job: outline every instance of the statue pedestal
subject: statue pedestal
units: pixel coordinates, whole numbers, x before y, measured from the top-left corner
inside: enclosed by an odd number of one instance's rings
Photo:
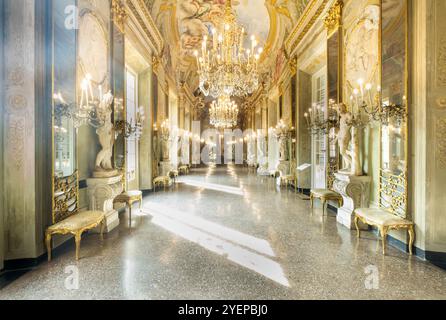
[[[120,224],[118,211],[114,209],[113,200],[123,191],[122,180],[122,176],[118,174],[118,176],[106,178],[97,178],[87,179],[88,193],[90,208],[88,209],[95,211],[101,211],[105,212],[106,218],[106,226],[104,232],[109,233]],[[99,233],[101,228],[96,228],[93,232]]]
[[[370,196],[371,177],[365,176],[356,176],[343,173],[335,173],[335,180],[333,186],[334,190],[343,196],[344,203],[343,207],[338,210],[337,218],[337,222],[353,230],[356,229],[354,222],[354,210],[358,208],[369,208]],[[367,225],[360,224],[360,228],[364,230],[368,229]]]

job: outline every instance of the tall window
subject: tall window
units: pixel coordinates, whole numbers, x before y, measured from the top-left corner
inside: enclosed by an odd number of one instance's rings
[[[324,134],[318,134],[313,136],[312,151],[313,173],[313,188],[325,188],[326,186],[327,151],[327,136]],[[313,76],[312,83],[312,102],[320,106],[325,110],[327,105],[326,94],[327,81],[325,68],[323,68]],[[321,120],[324,120],[325,115],[321,113]]]
[[[135,122],[138,102],[137,99],[137,78],[135,74],[127,68],[126,73],[126,116],[128,122]],[[127,141],[127,181],[130,182],[136,180],[137,164],[137,141],[133,138],[128,138]]]

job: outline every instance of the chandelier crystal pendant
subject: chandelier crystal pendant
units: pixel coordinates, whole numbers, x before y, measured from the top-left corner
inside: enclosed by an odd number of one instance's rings
[[[201,54],[196,50],[194,53],[197,59],[199,79],[199,87],[205,96],[211,96],[215,98],[222,96],[246,96],[252,94],[259,86],[259,80],[258,63],[264,48],[257,48],[258,43],[254,35],[251,38],[251,48],[247,49],[243,48],[245,35],[245,30],[237,23],[236,18],[231,5],[231,0],[227,0],[225,14],[221,23],[214,28],[210,37],[205,35],[202,43]],[[208,41],[213,43],[208,45]]]
[[[235,127],[237,123],[239,111],[237,104],[235,102],[231,101],[229,96],[222,96],[217,100],[212,102],[209,112],[210,114],[210,124],[214,126],[217,129],[229,129]]]

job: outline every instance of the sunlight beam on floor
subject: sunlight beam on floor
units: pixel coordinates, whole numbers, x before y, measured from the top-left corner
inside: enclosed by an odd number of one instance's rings
[[[246,247],[259,253],[273,257],[275,257],[275,254],[268,241],[254,237],[230,228],[211,222],[190,213],[154,203],[149,203],[144,206],[144,210],[149,214],[160,214],[186,224],[190,226],[211,234],[218,237],[235,243],[242,246]]]
[[[193,242],[210,251],[222,256],[235,263],[248,269],[258,273],[286,287],[290,287],[289,283],[285,276],[282,268],[280,264],[264,256],[260,255],[229,242],[218,238],[194,228],[191,227],[183,223],[162,215],[155,213],[153,216],[152,223],[161,227],[168,231],[173,233],[185,239]]]
[[[228,193],[237,195],[244,196],[244,192],[242,188],[240,188],[228,186],[217,184],[202,182],[194,180],[188,179],[184,179],[184,178],[179,181],[179,182],[187,185],[190,186],[216,191]]]

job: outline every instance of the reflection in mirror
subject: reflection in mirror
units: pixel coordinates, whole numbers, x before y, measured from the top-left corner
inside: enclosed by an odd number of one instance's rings
[[[329,100],[335,101],[335,103],[339,103],[341,100],[339,86],[339,62],[340,54],[339,56],[340,40],[340,32],[336,32],[327,40],[327,53],[328,59],[327,63],[328,75],[328,96]]]
[[[53,80],[54,96],[61,97],[68,103],[74,103],[76,99],[76,31],[65,27],[65,21],[66,17],[65,12],[66,7],[76,5],[76,0],[60,0],[52,2],[54,15],[53,24],[54,75]],[[72,175],[76,170],[76,130],[74,127],[73,120],[65,114],[59,112],[57,107],[61,99],[54,99],[54,126],[53,130],[54,134],[53,158],[54,164],[53,174],[57,177],[66,177]]]
[[[407,0],[382,0],[382,76],[382,104],[387,105],[404,105],[407,109],[407,89],[408,37]],[[408,127],[407,120],[400,123],[395,118],[391,118],[389,124],[381,126],[381,164],[380,187],[380,205],[405,219],[407,215],[407,161]]]
[[[124,96],[125,94],[125,52],[124,48],[125,36],[113,25],[113,43],[112,47],[113,53],[113,86],[112,84],[115,99],[114,100],[114,122],[116,123],[121,120],[126,121]],[[116,169],[125,171],[125,161],[126,143],[124,135],[117,135],[114,147],[114,165]]]
[[[382,91],[384,104],[405,104],[405,100],[407,95],[407,0],[382,0]],[[400,175],[406,171],[407,163],[406,158],[407,124],[406,120],[399,125],[394,119],[391,119],[390,124],[382,127],[382,168],[387,171],[395,175]]]
[[[339,104],[342,100],[342,90],[340,90],[341,78],[340,68],[341,64],[341,28],[338,27],[335,32],[330,35],[327,41],[327,81],[328,103],[329,108],[334,104]],[[334,173],[339,170],[339,156],[336,137],[337,133],[337,128],[331,128],[328,134],[328,143],[329,147],[328,152],[329,160],[328,158],[327,187],[331,188],[334,181]]]

